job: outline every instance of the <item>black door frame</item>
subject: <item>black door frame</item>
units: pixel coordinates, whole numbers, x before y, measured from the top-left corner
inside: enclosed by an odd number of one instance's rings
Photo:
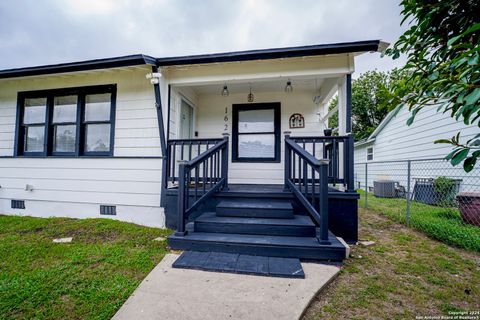
[[[281,137],[281,102],[272,102],[270,103],[260,103],[238,104],[233,104],[232,107],[232,162],[265,162],[280,163]],[[274,109],[274,123],[275,151],[273,158],[238,158],[238,119],[239,111],[260,110],[265,110],[268,109]],[[272,134],[272,132],[259,132],[251,134]]]

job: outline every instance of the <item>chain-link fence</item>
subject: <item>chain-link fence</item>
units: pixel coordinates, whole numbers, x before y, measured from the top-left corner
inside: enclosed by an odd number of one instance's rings
[[[450,244],[476,251],[480,251],[480,169],[478,165],[473,171],[466,173],[461,166],[453,167],[449,162],[442,159],[424,159],[420,160],[413,160],[355,163],[355,186],[361,194],[360,205],[373,210],[378,211],[396,220],[423,232],[432,237]]]

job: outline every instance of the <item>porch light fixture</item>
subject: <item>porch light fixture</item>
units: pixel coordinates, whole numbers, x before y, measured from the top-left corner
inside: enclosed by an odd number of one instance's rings
[[[159,84],[159,80],[162,76],[162,74],[158,72],[154,72],[146,74],[146,79],[149,80],[152,85]]]
[[[223,89],[221,92],[221,95],[225,97],[229,95],[229,91],[227,86],[228,85],[224,84]]]
[[[247,101],[249,102],[253,102],[254,100],[254,95],[252,94],[251,85],[250,83],[249,87],[250,87],[249,93],[247,97]]]
[[[322,100],[322,96],[320,95],[315,95],[312,99],[312,101],[315,103],[313,104],[319,105]]]
[[[291,82],[292,81],[288,80],[284,90],[285,90],[285,92],[289,93],[293,91],[293,87]]]

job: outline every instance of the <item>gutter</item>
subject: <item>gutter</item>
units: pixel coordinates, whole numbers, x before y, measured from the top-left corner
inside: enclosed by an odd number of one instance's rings
[[[113,68],[140,65],[156,65],[156,61],[155,58],[141,54],[125,56],[101,59],[89,60],[84,61],[40,66],[0,70],[0,79],[30,76],[44,75],[62,73],[85,71],[92,70]]]
[[[364,141],[359,141],[354,144],[355,149],[357,147],[358,147],[369,144],[375,142],[375,138],[370,138],[372,139],[368,139]]]
[[[376,52],[385,48],[388,44],[379,40],[369,40],[364,41],[337,43],[292,47],[265,49],[241,51],[210,54],[156,58],[156,62],[158,66],[189,65],[196,64],[220,63],[227,62],[262,60],[301,57],[322,55],[361,52]]]

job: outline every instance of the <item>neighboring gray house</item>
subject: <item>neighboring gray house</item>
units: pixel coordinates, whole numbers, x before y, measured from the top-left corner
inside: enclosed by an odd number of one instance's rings
[[[389,113],[376,129],[366,140],[360,141],[355,143],[355,154],[354,152],[355,163],[364,163],[370,161],[378,162],[383,161],[406,160],[425,159],[442,158],[451,150],[451,146],[447,144],[434,144],[434,141],[440,139],[448,139],[455,135],[458,131],[461,131],[461,138],[466,139],[470,138],[479,133],[479,128],[475,125],[466,126],[463,122],[457,121],[447,113],[445,114],[437,111],[436,107],[425,107],[417,114],[415,120],[409,127],[406,123],[410,116],[410,112],[407,107],[398,107]]]
[[[391,180],[397,182],[403,187],[407,187],[408,167],[408,160],[412,160],[410,166],[411,192],[415,184],[423,179],[434,179],[443,176],[459,181],[459,191],[480,191],[480,169],[476,168],[472,172],[466,173],[461,165],[454,167],[447,161],[442,160],[453,148],[448,144],[434,144],[434,140],[450,138],[460,131],[462,140],[465,141],[479,133],[479,128],[475,125],[467,126],[462,122],[450,117],[448,113],[437,112],[437,107],[425,107],[417,115],[412,125],[408,126],[407,121],[410,116],[410,112],[407,107],[398,107],[389,113],[376,129],[366,140],[355,143],[354,150],[355,174],[355,187],[364,189],[366,179],[369,188],[373,187],[375,180]],[[368,178],[364,177],[367,166]]]

